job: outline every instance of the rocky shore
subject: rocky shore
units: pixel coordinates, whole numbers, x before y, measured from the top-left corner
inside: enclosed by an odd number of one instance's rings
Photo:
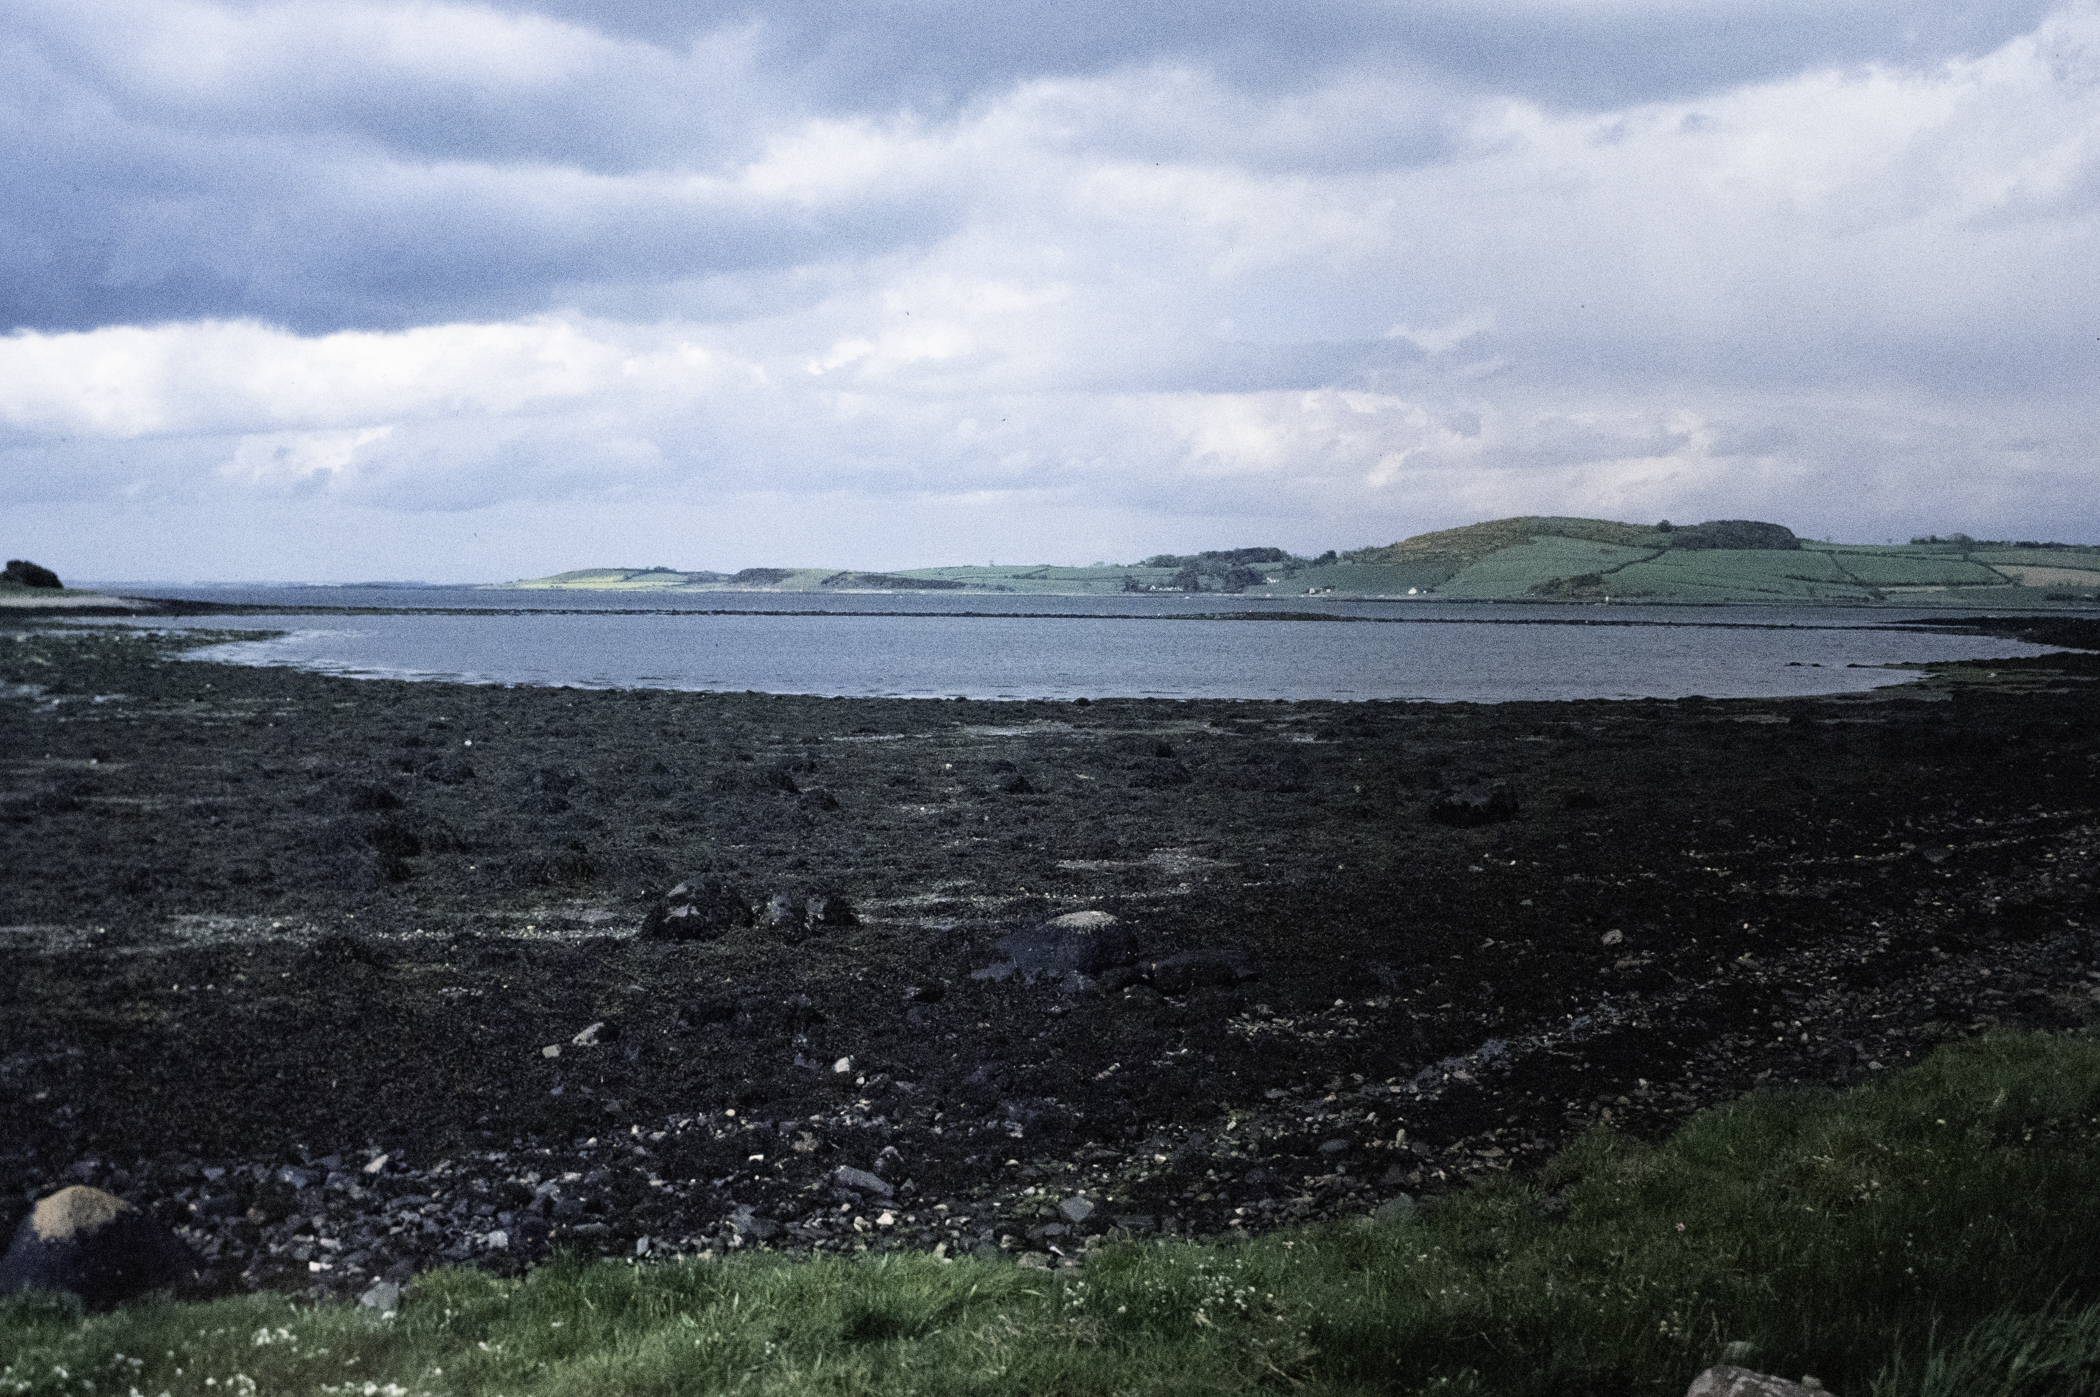
[[[1990,1026],[2071,1027],[2100,1004],[2100,737],[2092,653],[1951,667],[1912,687],[1830,699],[1473,705],[1176,702],[976,703],[494,688],[364,681],[181,661],[175,637],[20,623],[0,646],[0,1225],[62,1185],[92,1182],[181,1227],[224,1285],[349,1294],[435,1263],[520,1267],[560,1245],[630,1257],[748,1248],[1009,1253],[1034,1265],[1071,1265],[1107,1233],[1209,1235],[1428,1201],[1475,1173],[1526,1168],[1592,1124],[1659,1133],[1690,1111],[1761,1086],[1853,1081]],[[2100,649],[2100,624],[2003,622],[2028,637]]]

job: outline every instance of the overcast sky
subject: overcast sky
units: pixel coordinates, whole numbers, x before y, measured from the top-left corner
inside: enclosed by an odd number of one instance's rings
[[[2100,6],[1965,0],[1231,0],[1227,3],[573,0],[528,4],[0,0],[0,547],[85,579],[499,579],[589,565],[905,567],[992,559],[1081,563],[1242,544],[1347,548],[1510,513],[1774,519],[1808,535],[1877,541],[1928,532],[2100,540]]]

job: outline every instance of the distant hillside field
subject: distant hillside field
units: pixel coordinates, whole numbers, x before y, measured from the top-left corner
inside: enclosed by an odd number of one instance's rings
[[[1419,535],[1386,545],[1304,559],[1272,547],[1157,556],[1129,565],[986,564],[923,568],[887,573],[803,567],[749,568],[736,573],[623,568],[586,569],[498,586],[516,589],[621,591],[886,593],[924,591],[1059,595],[1154,593],[1270,598],[1307,596],[1512,602],[1877,604],[2005,608],[2091,607],[2100,603],[2100,547],[1933,538],[1904,545],[1849,544],[1800,538],[1784,525],[1746,519],[1648,525],[1571,517],[1521,516]]]

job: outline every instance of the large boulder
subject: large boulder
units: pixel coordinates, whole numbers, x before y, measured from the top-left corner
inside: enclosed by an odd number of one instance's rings
[[[751,905],[741,890],[727,880],[714,875],[696,875],[678,883],[646,917],[641,933],[645,938],[685,941],[713,940],[734,929],[751,926],[754,921]]]
[[[122,1301],[162,1289],[190,1290],[201,1286],[205,1279],[199,1259],[178,1237],[121,1198],[91,1187],[70,1186],[39,1201],[17,1229],[11,1246],[0,1262],[0,1295],[35,1289],[71,1291],[91,1310],[107,1309]]]
[[[1112,915],[1095,909],[1065,914],[1010,933],[995,944],[1001,960],[973,974],[973,978],[1002,980],[1018,972],[1028,982],[1039,976],[1062,977],[1072,973],[1091,977],[1111,968],[1132,963],[1138,958],[1138,943],[1132,931]]]

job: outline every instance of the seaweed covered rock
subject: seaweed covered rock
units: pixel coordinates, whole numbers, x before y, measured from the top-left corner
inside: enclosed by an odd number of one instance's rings
[[[1511,820],[1520,812],[1520,806],[1514,794],[1504,784],[1474,785],[1447,790],[1430,802],[1427,813],[1432,822],[1455,827],[1472,827]]]
[[[89,1310],[100,1310],[159,1289],[191,1289],[203,1283],[202,1267],[194,1253],[173,1233],[117,1196],[77,1184],[40,1200],[17,1228],[12,1245],[0,1262],[0,1295],[35,1289],[73,1292]]]
[[[818,933],[827,928],[857,925],[858,916],[849,898],[835,887],[824,885],[811,888],[776,892],[769,898],[760,920],[768,928],[785,933],[791,939]]]
[[[1071,973],[1094,977],[1111,968],[1130,964],[1138,958],[1138,943],[1131,929],[1112,915],[1095,909],[1066,914],[1014,931],[995,943],[1001,958],[992,965],[973,973],[973,978],[1002,980],[1018,972],[1026,982],[1041,976],[1061,977]]]
[[[743,893],[726,879],[713,875],[695,875],[674,886],[646,917],[641,931],[644,938],[685,941],[713,940],[731,930],[753,925],[754,919],[750,903]]]

